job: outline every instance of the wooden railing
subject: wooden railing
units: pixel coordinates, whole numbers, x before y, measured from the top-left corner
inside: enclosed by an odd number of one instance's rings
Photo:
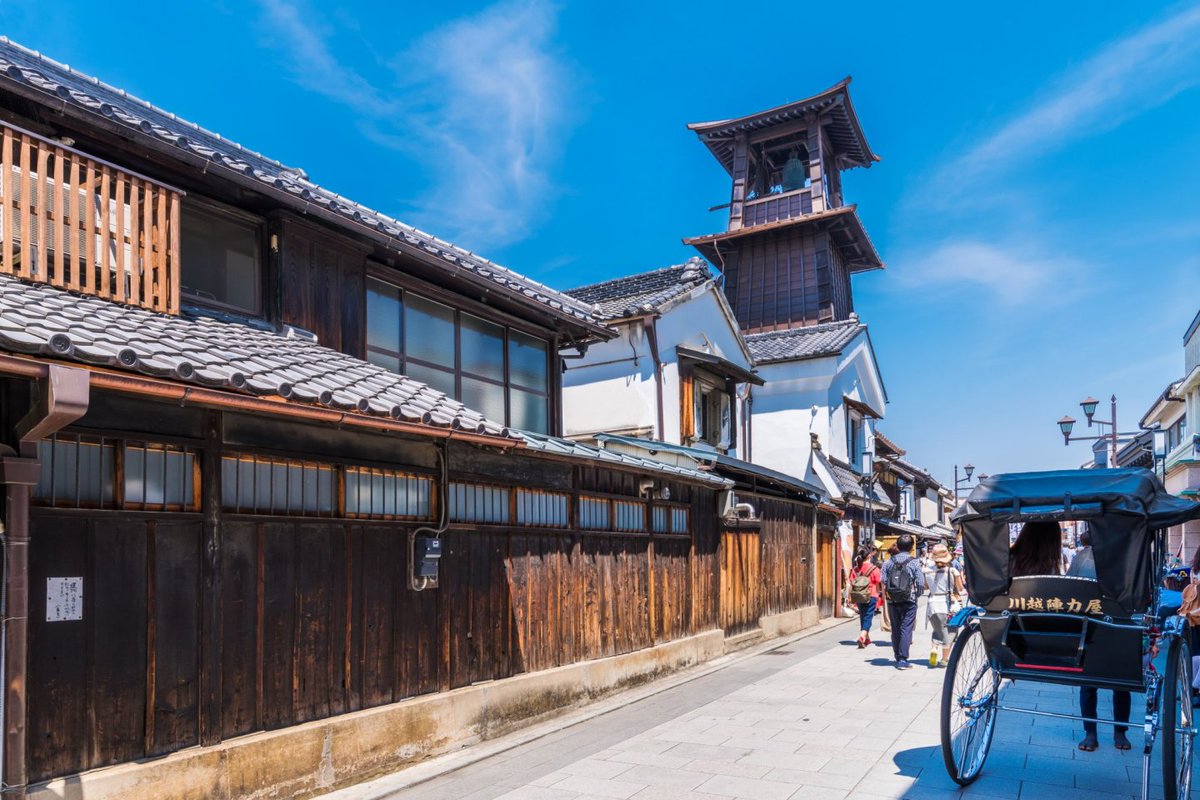
[[[179,313],[180,191],[19,128],[0,124],[0,273],[165,313]]]

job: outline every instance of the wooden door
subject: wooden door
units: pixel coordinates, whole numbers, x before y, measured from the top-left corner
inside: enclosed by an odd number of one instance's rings
[[[818,537],[817,572],[817,603],[820,616],[824,617],[833,616],[836,591],[835,575],[836,569],[836,543],[834,537],[827,533],[819,532]]]
[[[722,531],[721,588],[721,623],[726,635],[733,635],[758,627],[761,601],[759,588],[761,569],[761,537],[758,530],[733,530],[727,529]]]

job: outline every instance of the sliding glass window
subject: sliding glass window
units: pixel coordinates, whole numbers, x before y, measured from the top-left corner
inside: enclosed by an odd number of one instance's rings
[[[430,385],[493,420],[517,428],[539,432],[549,432],[549,349],[546,341],[413,294],[380,280],[367,280],[367,357],[372,363]]]

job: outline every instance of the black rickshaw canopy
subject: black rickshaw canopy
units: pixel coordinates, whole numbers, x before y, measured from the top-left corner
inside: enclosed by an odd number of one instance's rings
[[[1056,471],[1000,474],[984,478],[950,519],[962,529],[969,591],[973,602],[983,606],[1009,590],[1009,524],[1040,520],[1086,520],[1089,526],[1100,591],[1131,613],[1146,610],[1155,580],[1151,554],[1155,531],[1200,518],[1200,504],[1168,494],[1154,473],[1142,468]]]

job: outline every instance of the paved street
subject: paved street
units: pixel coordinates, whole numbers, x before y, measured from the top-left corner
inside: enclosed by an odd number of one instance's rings
[[[1072,722],[1001,713],[990,756],[981,779],[963,793],[946,777],[938,745],[938,713],[943,672],[918,661],[912,670],[898,673],[890,664],[890,645],[878,644],[861,652],[853,644],[857,625],[843,625],[735,660],[716,671],[415,786],[403,789],[404,773],[329,795],[327,800],[596,800],[603,798],[646,800],[797,800],[801,798],[945,798],[958,796],[1028,800],[1112,799],[1140,796],[1140,729],[1130,730],[1135,750],[1123,753],[1111,748],[1110,734],[1101,729],[1101,750],[1088,754],[1074,749],[1078,731]],[[1073,708],[1073,693],[1066,689],[1021,684],[1008,689],[1004,702],[1063,711]],[[928,654],[929,633],[919,621],[914,658]],[[1110,714],[1107,691],[1101,693],[1101,716]],[[1138,719],[1140,697],[1134,696],[1134,719]]]

